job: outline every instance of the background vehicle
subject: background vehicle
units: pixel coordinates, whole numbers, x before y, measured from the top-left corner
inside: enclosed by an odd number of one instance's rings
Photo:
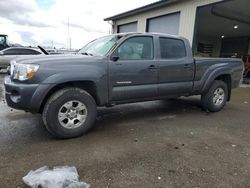
[[[0,34],[0,50],[2,50],[9,47],[8,40],[8,36],[3,34]]]
[[[54,55],[63,54],[63,53],[56,49],[52,48],[47,48],[45,49],[48,54],[50,55]]]
[[[69,138],[79,136],[86,132],[93,126],[97,112],[97,106],[110,106],[127,103],[143,101],[156,100],[164,98],[173,98],[182,96],[201,95],[201,101],[204,109],[214,112],[220,111],[230,99],[231,95],[231,89],[238,87],[239,83],[242,78],[243,64],[241,60],[237,59],[227,59],[193,58],[191,49],[187,39],[180,37],[161,34],[157,34],[130,33],[106,36],[93,41],[80,50],[78,55],[49,56],[29,57],[17,59],[16,62],[12,62],[10,70],[10,76],[5,78],[6,99],[9,106],[34,113],[42,113],[44,123],[48,130],[57,137],[62,138]]]
[[[246,78],[250,79],[250,56],[245,56],[241,59],[243,59],[244,65],[244,78],[245,78],[248,79]]]
[[[12,59],[16,59],[18,56],[31,55],[44,55],[44,54],[41,50],[33,48],[17,47],[9,47],[11,48],[7,48],[1,51],[0,52],[0,69],[4,69],[8,67]]]

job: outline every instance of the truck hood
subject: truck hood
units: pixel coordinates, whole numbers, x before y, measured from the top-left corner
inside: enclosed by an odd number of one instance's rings
[[[35,55],[22,57],[20,56],[18,57],[14,60],[18,63],[21,63],[34,64],[42,65],[47,64],[45,65],[52,64],[50,65],[61,64],[77,64],[87,62],[85,63],[97,62],[103,59],[104,57],[91,56],[76,54],[65,54],[61,55],[41,55],[33,56]]]

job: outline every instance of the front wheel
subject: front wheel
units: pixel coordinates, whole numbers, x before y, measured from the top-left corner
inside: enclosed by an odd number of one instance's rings
[[[67,88],[58,91],[51,96],[47,102],[44,108],[43,113],[43,121],[48,131],[58,138],[71,138],[80,136],[86,132],[91,128],[95,121],[97,112],[96,105],[95,101],[92,96],[85,91],[79,88]]]
[[[203,108],[210,111],[211,112],[217,112],[221,110],[222,110],[226,103],[228,98],[228,88],[226,83],[222,81],[216,79],[210,88],[206,93],[201,96],[201,100]]]

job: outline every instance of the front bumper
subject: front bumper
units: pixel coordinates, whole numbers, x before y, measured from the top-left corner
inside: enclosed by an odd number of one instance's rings
[[[32,84],[24,84],[17,82],[13,82],[10,78],[10,76],[6,76],[4,86],[5,84],[5,95],[7,103],[10,107],[21,110],[28,111],[34,113],[39,112],[42,103],[44,99],[49,91],[53,86],[54,85]]]

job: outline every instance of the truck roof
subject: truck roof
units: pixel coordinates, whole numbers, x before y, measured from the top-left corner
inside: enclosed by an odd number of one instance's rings
[[[126,33],[119,33],[113,34],[111,35],[118,36],[122,36],[137,35],[142,35],[153,36],[157,35],[155,36],[162,36],[172,38],[181,39],[185,39],[185,38],[180,36],[167,34],[161,33],[153,33],[143,32],[145,33],[141,32],[128,32]]]

